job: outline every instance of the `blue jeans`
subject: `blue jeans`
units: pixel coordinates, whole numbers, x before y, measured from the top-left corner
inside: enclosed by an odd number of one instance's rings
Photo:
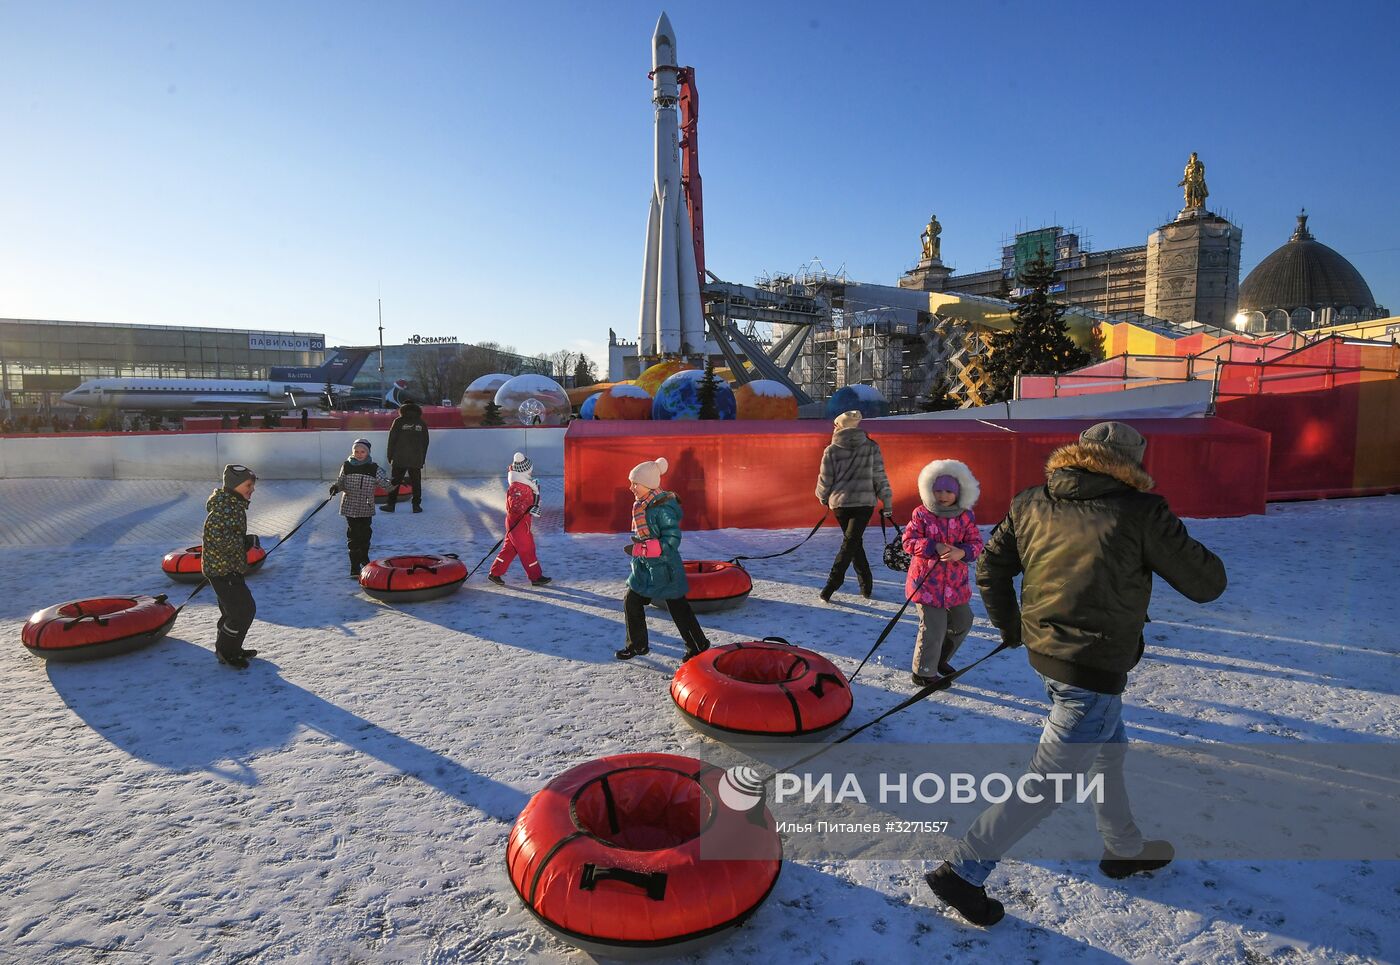
[[[1094,801],[1097,828],[1110,852],[1129,857],[1140,854],[1144,840],[1133,819],[1123,778],[1123,763],[1127,741],[1122,720],[1122,696],[1101,694],[1065,684],[1041,675],[1052,704],[1031,769],[1034,773],[1085,773],[1103,776],[1103,801]],[[1016,795],[983,811],[954,848],[949,862],[958,875],[975,886],[982,886],[1003,855],[1059,806],[1052,794],[1041,792],[1041,802],[1023,801]]]

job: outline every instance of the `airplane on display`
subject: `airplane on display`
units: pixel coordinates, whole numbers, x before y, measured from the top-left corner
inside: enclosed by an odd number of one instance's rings
[[[290,409],[305,405],[298,397],[318,398],[324,395],[328,382],[335,397],[348,396],[354,379],[370,354],[369,349],[338,350],[333,357],[318,367],[272,367],[267,381],[211,379],[119,377],[88,380],[63,395],[62,401],[75,406],[125,410],[202,411],[237,411],[251,409]]]

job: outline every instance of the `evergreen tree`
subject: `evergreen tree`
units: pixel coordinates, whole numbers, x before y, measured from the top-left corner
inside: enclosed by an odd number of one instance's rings
[[[591,360],[581,355],[574,369],[574,387],[585,387],[597,383],[596,371]]]
[[[1067,306],[1050,300],[1049,291],[1055,280],[1054,268],[1046,259],[1042,255],[1026,265],[1017,277],[1018,285],[1026,290],[1024,294],[1013,297],[1012,326],[1008,331],[994,333],[988,339],[989,356],[982,365],[991,383],[983,401],[990,403],[1012,400],[1014,394],[1015,378],[1018,374],[1049,375],[1062,373],[1090,363],[1090,354],[1072,343],[1063,317]]]
[[[961,407],[958,401],[952,398],[948,392],[948,384],[945,378],[938,378],[932,384],[929,391],[918,403],[919,412],[933,412],[957,409]]]
[[[328,375],[323,390],[322,407],[328,410],[334,410],[335,406],[335,397],[332,382]]]
[[[716,401],[719,380],[715,373],[712,360],[707,360],[703,376],[699,381],[698,391],[699,405],[698,418],[702,420],[716,420],[720,418]]]
[[[486,405],[482,421],[482,426],[504,426],[504,420],[501,414],[502,410],[500,406],[492,400]]]

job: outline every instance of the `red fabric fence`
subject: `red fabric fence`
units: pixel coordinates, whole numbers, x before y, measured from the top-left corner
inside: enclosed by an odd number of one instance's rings
[[[568,532],[623,532],[630,528],[631,496],[627,489],[627,474],[636,463],[663,455],[671,466],[661,485],[676,492],[684,509],[684,529],[809,527],[823,512],[813,493],[822,453],[830,441],[830,424],[806,420],[793,422],[572,422],[565,437],[565,525]],[[867,420],[862,425],[881,446],[895,496],[895,517],[903,522],[918,504],[917,475],[933,458],[957,458],[967,463],[981,482],[982,495],[976,510],[979,523],[999,522],[1015,492],[1044,480],[1043,463],[1054,448],[1073,441],[1089,421],[1067,420],[965,421]],[[1269,448],[1268,435],[1221,419],[1131,420],[1149,440],[1145,466],[1177,514],[1190,517],[1227,517],[1264,512]]]

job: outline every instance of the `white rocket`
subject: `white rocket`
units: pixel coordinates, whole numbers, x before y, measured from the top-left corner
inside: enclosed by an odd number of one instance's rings
[[[654,124],[654,180],[647,231],[639,325],[639,353],[645,358],[662,354],[702,354],[705,350],[705,334],[691,222],[683,191],[677,115],[678,89],[675,33],[664,11],[659,18],[652,40]]]

